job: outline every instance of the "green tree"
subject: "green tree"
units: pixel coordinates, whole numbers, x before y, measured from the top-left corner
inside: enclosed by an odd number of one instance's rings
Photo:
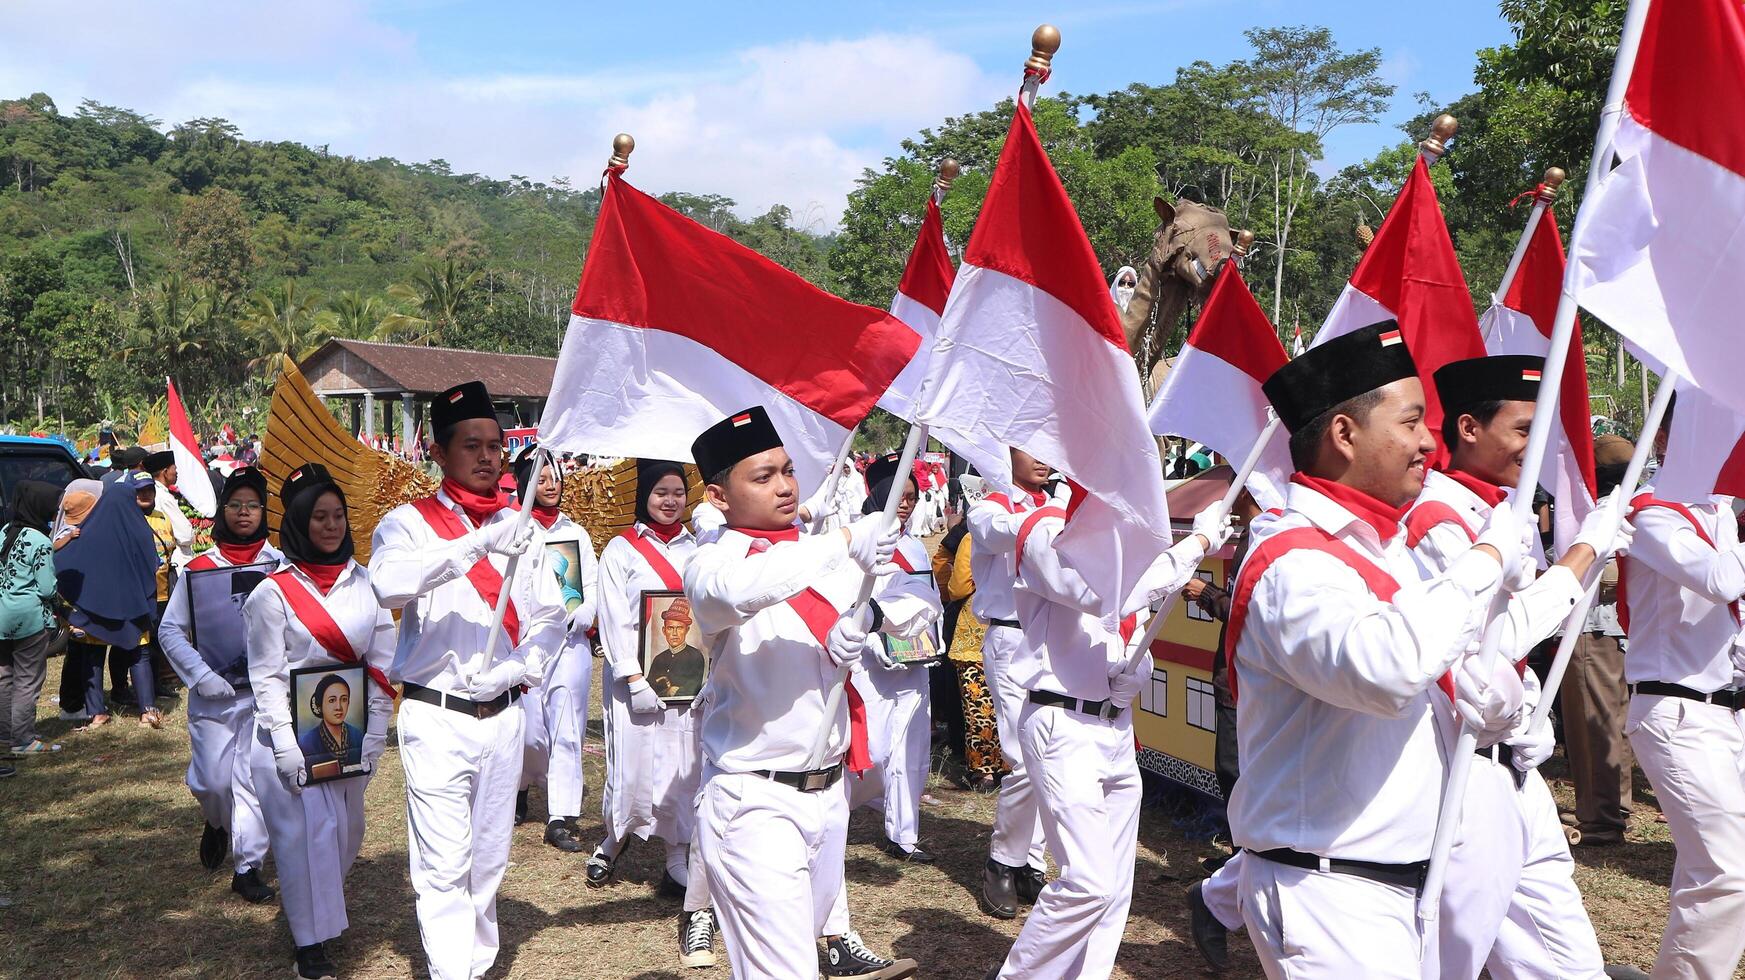
[[[239,195],[215,186],[187,200],[176,223],[175,243],[182,270],[193,283],[212,287],[222,293],[234,295],[244,291],[254,263],[254,255],[249,222]]]
[[[335,294],[329,300],[326,309],[317,314],[317,323],[332,337],[363,339],[373,336],[382,321],[392,312],[379,297],[365,295],[355,290],[346,290]]]
[[[330,334],[315,314],[320,299],[291,278],[256,291],[250,296],[243,321],[244,328],[254,340],[257,356],[249,362],[250,367],[265,367],[269,373],[276,370],[279,357],[286,356],[299,360],[311,353],[329,338]]]
[[[450,258],[440,263],[430,262],[421,264],[408,281],[388,286],[387,294],[412,312],[391,312],[379,322],[376,337],[424,345],[443,345],[456,328],[459,311],[482,275],[478,269],[464,270],[457,267],[454,259]]]

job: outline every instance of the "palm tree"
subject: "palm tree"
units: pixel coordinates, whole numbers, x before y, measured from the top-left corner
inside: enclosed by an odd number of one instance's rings
[[[383,319],[392,312],[379,297],[366,296],[355,290],[346,290],[335,295],[328,303],[327,309],[317,315],[316,322],[332,336],[362,339],[373,335]]]
[[[414,273],[409,282],[395,284],[387,288],[388,295],[411,308],[411,313],[393,312],[382,319],[376,329],[375,340],[395,340],[426,345],[440,342],[454,331],[458,312],[468,294],[480,278],[480,271],[461,272],[450,257],[441,264],[426,262]]]
[[[245,330],[255,339],[258,355],[249,362],[251,369],[265,365],[270,369],[276,366],[281,355],[299,360],[311,353],[331,336],[331,332],[314,313],[320,298],[287,278],[283,283],[258,290],[251,294],[242,323]]]

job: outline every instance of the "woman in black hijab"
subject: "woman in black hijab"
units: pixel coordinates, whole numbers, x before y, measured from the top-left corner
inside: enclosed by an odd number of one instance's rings
[[[0,753],[34,754],[57,749],[35,737],[36,704],[46,671],[46,652],[53,618],[49,607],[55,592],[53,552],[47,534],[58,504],[58,492],[50,483],[28,480],[16,484],[9,516],[0,537]]]

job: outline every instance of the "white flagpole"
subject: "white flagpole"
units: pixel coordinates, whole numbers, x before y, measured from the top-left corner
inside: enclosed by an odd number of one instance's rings
[[[493,614],[493,625],[487,637],[480,674],[488,670],[492,665],[499,639],[503,632],[503,624],[510,599],[510,595],[522,555],[518,553],[509,557],[503,577],[503,584],[499,592]],[[530,499],[521,501],[519,510],[512,520],[516,522],[515,538],[519,539],[526,534],[531,519],[533,507]],[[536,451],[534,464],[528,485],[530,494],[536,498],[539,483],[545,467],[546,452]]]
[[[842,468],[849,455],[854,439],[858,431],[858,425],[848,433],[840,450],[837,454],[824,486],[824,490],[819,499],[819,512],[813,515],[809,530],[813,533],[817,533],[828,515],[833,512],[836,493],[842,479]]]
[[[1518,241],[1496,291],[1491,294],[1492,306],[1500,304],[1503,297],[1507,295],[1545,210],[1554,202],[1559,188],[1566,179],[1566,174],[1561,168],[1551,167],[1545,173],[1542,182],[1534,189],[1534,204],[1530,211],[1524,230]],[[1487,342],[1492,338],[1487,334],[1484,338]]]
[[[1577,309],[1571,282],[1577,264],[1571,261],[1567,268],[1519,481],[1511,505],[1522,522],[1530,520],[1533,493],[1546,451],[1551,427],[1557,420],[1557,401]],[[1466,781],[1476,747],[1476,735],[1463,724],[1452,756],[1425,882],[1418,899],[1418,918],[1427,922],[1437,919],[1442,884],[1463,804]],[[1648,0],[1630,0],[1606,100],[1598,126],[1582,203],[1589,201],[1609,168],[1614,138],[1648,9]],[[1498,620],[1508,604],[1509,594],[1499,589],[1491,608],[1479,655],[1481,668],[1494,661],[1500,641]],[[1574,255],[1584,232],[1586,209],[1578,213],[1568,251]]]

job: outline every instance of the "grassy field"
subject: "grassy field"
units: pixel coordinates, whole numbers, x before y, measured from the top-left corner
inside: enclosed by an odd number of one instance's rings
[[[276,906],[250,907],[230,894],[228,870],[208,874],[197,862],[200,814],[182,782],[189,748],[181,703],[164,700],[168,723],[162,732],[141,728],[130,714],[93,733],[70,732],[68,722],[46,721],[42,735],[65,745],[63,752],[20,762],[18,777],[0,782],[0,977],[246,977],[290,975],[290,940]],[[676,978],[676,905],[654,896],[662,864],[659,845],[633,847],[614,887],[596,891],[583,886],[583,857],[550,849],[540,839],[543,801],[534,791],[534,821],[519,829],[498,905],[504,944],[493,978]],[[875,849],[880,833],[876,816],[860,810],[851,827],[847,874],[855,925],[875,948],[918,959],[927,978],[980,978],[1003,954],[1023,921],[999,922],[980,913],[975,902],[993,799],[958,790],[937,778],[931,792],[940,802],[923,810],[922,840],[940,856],[932,868],[898,863]],[[402,977],[424,973],[407,872],[402,773],[394,740],[369,789],[364,851],[347,884],[351,929],[330,948],[345,977]],[[1185,888],[1203,875],[1198,860],[1217,849],[1183,830],[1205,825],[1178,800],[1160,792],[1142,819],[1136,892],[1116,977],[1204,976],[1200,959],[1186,938]],[[1609,960],[1649,967],[1665,917],[1673,848],[1641,779],[1629,844],[1609,849],[1577,849],[1579,880]],[[589,743],[587,810],[594,811],[601,778],[598,721]],[[1246,942],[1234,936],[1232,978],[1260,975]],[[59,659],[52,661],[41,714],[54,718]],[[597,839],[599,820],[595,811],[581,818],[586,839]],[[713,971],[688,971],[692,977],[728,976],[724,963]],[[1554,780],[1561,802],[1571,803],[1566,781]],[[1554,777],[1562,770],[1560,757],[1546,767]]]

